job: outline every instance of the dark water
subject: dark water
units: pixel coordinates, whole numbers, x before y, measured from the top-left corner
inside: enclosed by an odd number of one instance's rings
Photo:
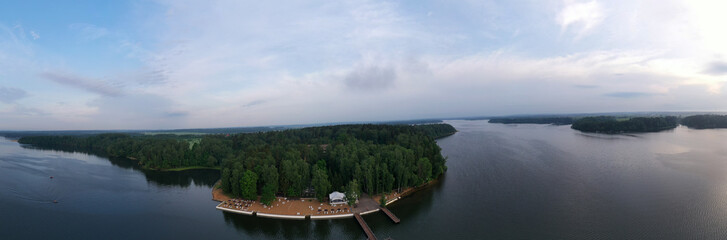
[[[391,205],[390,209],[403,220],[395,225],[380,212],[364,217],[379,238],[410,239],[727,239],[727,130],[691,130],[684,128],[658,133],[627,135],[581,134],[565,126],[489,124],[483,121],[451,121],[460,133],[438,141],[448,159],[449,170],[439,183]],[[257,239],[364,239],[364,235],[353,219],[317,221],[286,221],[228,214],[214,209],[216,202],[211,200],[211,186],[219,176],[215,171],[149,172],[135,168],[132,161],[106,159],[84,154],[27,149],[7,140],[0,140],[0,239],[57,238],[127,239],[131,238],[198,239],[215,237]]]

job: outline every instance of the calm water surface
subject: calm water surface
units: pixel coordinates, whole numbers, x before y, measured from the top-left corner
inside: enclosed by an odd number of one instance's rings
[[[484,121],[450,121],[460,132],[438,141],[448,159],[448,171],[438,184],[389,206],[403,221],[395,225],[380,212],[364,217],[379,238],[410,239],[727,239],[727,130],[692,130],[681,127],[667,132],[627,135],[582,134],[566,126],[489,124]],[[211,185],[220,177],[216,171],[156,172],[139,170],[131,161],[108,159],[85,154],[29,149],[7,140],[0,140],[0,239],[59,238],[71,239],[86,238],[109,239],[150,238],[170,239],[233,238],[273,239],[364,239],[364,235],[354,219],[315,221],[286,221],[227,214],[213,208],[217,203],[211,200]]]

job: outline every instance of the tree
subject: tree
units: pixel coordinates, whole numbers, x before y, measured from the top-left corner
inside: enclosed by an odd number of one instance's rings
[[[321,169],[316,166],[313,172],[313,175],[312,184],[315,189],[317,199],[322,202],[324,199],[330,191],[331,189],[331,185],[328,179],[327,171],[325,169]]]
[[[420,180],[424,182],[428,181],[431,176],[432,170],[432,166],[430,162],[427,158],[421,158],[418,163],[418,176]]]
[[[221,181],[221,187],[224,192],[230,192],[230,184],[229,180],[231,176],[231,172],[229,168],[226,168],[222,170],[221,178],[220,183]]]
[[[270,184],[266,184],[263,188],[262,191],[261,202],[264,204],[269,206],[275,199],[275,187]]]
[[[260,174],[259,175],[261,179],[261,183],[263,187],[268,186],[270,186],[273,193],[273,196],[278,190],[279,185],[278,182],[279,176],[277,168],[273,165],[265,165],[267,166],[263,166],[260,170]]]
[[[349,206],[354,206],[356,205],[356,201],[360,195],[361,191],[357,181],[354,179],[348,183],[348,185],[346,188],[346,199],[348,203]]]
[[[257,174],[252,171],[248,170],[246,171],[245,171],[243,176],[241,180],[240,179],[241,194],[243,198],[251,200],[256,200],[257,198],[257,182],[258,178]]]
[[[241,171],[239,171],[241,170],[236,168],[232,170],[232,177],[229,179],[232,191],[233,192],[231,192],[234,197],[240,197],[241,195],[241,183],[240,185],[243,176]]]
[[[217,163],[217,159],[213,156],[209,156],[208,160],[207,158],[206,166],[210,166],[208,167],[215,166]]]

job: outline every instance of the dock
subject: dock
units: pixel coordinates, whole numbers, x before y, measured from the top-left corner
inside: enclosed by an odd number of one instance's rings
[[[363,229],[366,234],[368,239],[371,240],[375,240],[377,239],[372,231],[364,220],[359,213],[355,213],[354,216]]]
[[[398,224],[400,221],[400,219],[391,212],[385,207],[380,207],[380,208],[393,222]]]

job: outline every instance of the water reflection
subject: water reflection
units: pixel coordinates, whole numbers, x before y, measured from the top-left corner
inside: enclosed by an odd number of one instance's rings
[[[314,225],[314,230],[315,234],[322,238],[328,238],[330,235],[330,231],[331,225],[330,221],[324,220],[320,220],[322,221],[316,221]]]
[[[277,236],[287,239],[291,239],[309,236],[309,231],[311,227],[315,226],[315,234],[321,234],[322,238],[326,238],[330,233],[330,227],[328,232],[321,232],[318,225],[327,224],[327,221],[314,222],[306,220],[293,220],[295,221],[264,218],[223,212],[224,221],[229,225],[234,227],[238,231],[248,235],[256,236],[257,235],[264,235],[268,237]]]
[[[200,169],[180,171],[163,171],[147,170],[138,165],[137,161],[124,158],[108,158],[112,165],[126,169],[132,169],[143,173],[149,183],[155,184],[161,186],[176,186],[186,188],[190,186],[194,183],[196,185],[211,187],[220,179],[220,173],[218,170],[206,169]]]

